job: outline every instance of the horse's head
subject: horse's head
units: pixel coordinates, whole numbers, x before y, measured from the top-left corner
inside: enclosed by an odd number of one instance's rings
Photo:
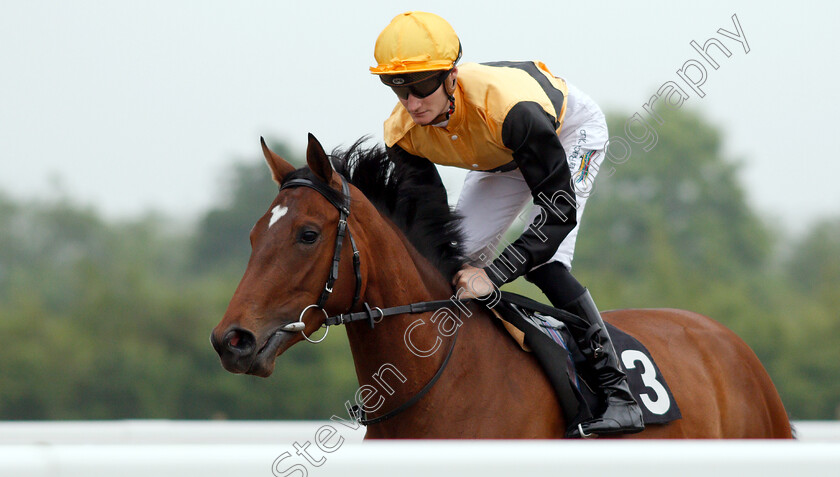
[[[273,373],[275,358],[304,337],[301,331],[309,336],[322,325],[326,317],[325,309],[343,312],[350,308],[356,292],[352,250],[346,246],[339,250],[338,280],[330,287],[333,291],[324,297],[324,289],[331,275],[341,214],[340,206],[344,205],[345,197],[342,191],[343,179],[334,171],[321,144],[310,133],[307,151],[308,169],[295,170],[293,166],[270,150],[263,140],[262,148],[274,180],[281,188],[266,214],[258,220],[250,233],[252,251],[247,268],[223,318],[211,333],[211,342],[220,356],[222,364],[229,372],[267,376]]]

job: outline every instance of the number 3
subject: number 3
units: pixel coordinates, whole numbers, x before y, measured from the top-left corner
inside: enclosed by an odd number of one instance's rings
[[[636,368],[636,362],[641,363],[642,367],[641,377],[644,385],[655,393],[656,399],[652,400],[647,393],[640,393],[640,397],[643,403],[653,414],[662,415],[666,413],[670,408],[671,404],[667,393],[664,387],[657,379],[655,368],[649,358],[643,353],[637,350],[628,349],[621,353],[621,358],[624,365],[627,370]]]

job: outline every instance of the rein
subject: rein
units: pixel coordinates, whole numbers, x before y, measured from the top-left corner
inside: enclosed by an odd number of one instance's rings
[[[402,404],[385,414],[367,420],[365,411],[357,405],[351,406],[350,411],[355,419],[361,424],[365,426],[378,423],[394,417],[412,406],[428,393],[443,373],[454,350],[457,339],[458,328],[455,333],[446,356],[437,372],[425,386],[413,396]]]
[[[372,330],[384,317],[404,314],[415,314],[433,311],[446,307],[453,300],[443,300],[420,302],[382,309],[378,307],[371,307],[367,302],[363,303],[364,311],[354,313],[350,312],[328,317],[324,307],[331,294],[338,275],[342,248],[345,235],[349,238],[353,252],[353,265],[355,277],[355,291],[350,311],[359,303],[362,279],[360,267],[361,263],[360,254],[347,223],[350,213],[350,193],[347,180],[339,174],[344,201],[340,202],[333,197],[334,190],[325,183],[303,178],[292,179],[280,185],[279,192],[289,188],[308,187],[318,192],[338,210],[340,214],[334,252],[329,275],[326,283],[317,303],[307,306],[301,311],[298,321],[287,324],[279,329],[288,332],[300,332],[307,341],[316,344],[324,340],[328,334],[329,326],[345,324],[364,320],[368,322]],[[457,327],[447,354],[437,372],[423,388],[401,405],[385,414],[371,419],[366,419],[364,410],[358,406],[354,406],[349,410],[361,425],[375,424],[390,419],[412,406],[427,394],[443,373],[454,350],[457,339],[458,329]],[[303,316],[311,308],[321,309],[325,316],[324,326],[327,331],[319,340],[312,340],[305,334]],[[378,316],[373,315],[378,312]]]

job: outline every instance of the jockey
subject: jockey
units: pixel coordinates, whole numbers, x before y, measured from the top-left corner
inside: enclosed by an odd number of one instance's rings
[[[439,16],[426,12],[409,12],[396,16],[377,38],[374,55],[378,65],[369,69],[397,94],[399,101],[384,125],[384,139],[394,161],[409,161],[422,169],[429,181],[441,182],[434,163],[468,169],[456,209],[464,217],[465,249],[471,262],[457,272],[452,282],[456,290],[464,288],[463,298],[487,296],[496,287],[522,276],[538,286],[554,306],[582,317],[590,326],[569,326],[599,387],[605,412],[568,433],[570,437],[640,432],[644,427],[641,410],[629,390],[626,378],[601,317],[589,293],[570,273],[580,219],[601,161],[608,135],[604,115],[593,100],[563,79],[554,76],[542,62],[500,62],[455,66],[461,55],[461,44],[451,25]],[[531,225],[496,257],[502,235],[533,198],[535,204],[528,218]]]

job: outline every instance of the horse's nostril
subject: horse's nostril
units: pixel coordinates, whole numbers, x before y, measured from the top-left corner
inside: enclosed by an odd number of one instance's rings
[[[216,338],[215,332],[211,332],[210,339],[211,344],[216,351],[217,353],[221,354],[222,350],[218,341]]]
[[[249,331],[237,328],[229,331],[225,336],[223,341],[224,347],[235,354],[242,355],[248,355],[254,351],[256,341],[254,335]]]

